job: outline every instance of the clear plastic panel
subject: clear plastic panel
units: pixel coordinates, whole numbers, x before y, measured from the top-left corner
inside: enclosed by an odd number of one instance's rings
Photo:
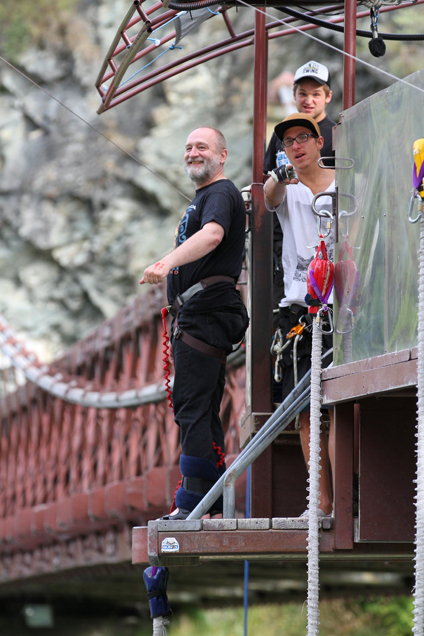
[[[354,159],[355,165],[351,169],[336,169],[336,184],[339,190],[338,242],[335,251],[335,307],[334,364],[337,365],[417,346],[417,317],[419,224],[410,224],[408,217],[412,190],[413,144],[415,140],[424,137],[423,99],[424,69],[408,77],[407,81],[422,90],[417,90],[400,82],[343,112],[336,133],[336,157]],[[347,166],[347,162],[337,159],[337,166]],[[417,207],[414,203],[412,217],[417,216]]]

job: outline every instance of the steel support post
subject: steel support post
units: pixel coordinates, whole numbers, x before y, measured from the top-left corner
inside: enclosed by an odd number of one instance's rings
[[[345,5],[345,16],[344,47],[344,51],[351,56],[356,56],[356,22],[357,0],[346,0]],[[343,108],[344,110],[354,105],[355,101],[355,68],[356,62],[354,58],[345,55],[343,67]]]
[[[265,208],[263,194],[263,160],[266,131],[267,101],[267,60],[268,46],[264,12],[257,11],[255,19],[254,111],[253,118],[253,168],[252,201],[251,282],[251,298],[250,313],[251,323],[250,344],[250,389],[251,427],[252,432],[263,425],[272,411],[272,395],[271,362],[269,351],[269,346],[272,329],[272,216]],[[251,476],[251,517],[272,517],[272,447],[270,445],[252,465]]]

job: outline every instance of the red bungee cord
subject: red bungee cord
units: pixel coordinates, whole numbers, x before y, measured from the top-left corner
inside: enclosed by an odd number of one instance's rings
[[[165,388],[167,396],[167,400],[169,405],[173,413],[172,392],[169,381],[170,372],[169,365],[169,339],[167,335],[166,318],[169,312],[166,306],[161,311],[163,330],[163,359],[164,364],[163,368],[165,373]],[[225,464],[225,454],[220,447],[213,441],[213,449],[218,456],[217,467],[218,469]],[[175,498],[178,490],[182,484],[182,476],[175,490],[172,503],[169,512],[170,515],[176,508]]]
[[[218,458],[217,467],[218,469],[224,465],[225,461],[225,453],[223,452],[221,447],[214,442],[213,443],[213,447],[214,451],[218,456],[219,460]]]
[[[172,391],[170,387],[170,383],[169,378],[170,374],[169,363],[169,339],[167,335],[166,321],[166,317],[169,313],[167,307],[163,307],[161,311],[163,330],[163,353],[164,355],[162,359],[164,363],[163,367],[165,374],[165,388],[167,396],[167,400],[170,408],[173,413]]]

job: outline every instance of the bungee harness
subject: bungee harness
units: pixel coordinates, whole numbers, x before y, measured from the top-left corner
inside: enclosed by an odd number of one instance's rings
[[[293,344],[293,361],[294,387],[296,387],[298,383],[298,361],[297,352],[298,342],[302,339],[304,330],[309,329],[312,325],[308,324],[306,315],[299,318],[299,323],[295,325],[285,336],[281,328],[277,328],[271,341],[270,354],[276,357],[274,368],[274,379],[276,383],[282,382],[281,363],[284,350],[291,344]],[[299,423],[300,417],[298,413],[295,419],[295,429],[299,430],[300,426]],[[288,340],[284,343],[284,339]]]
[[[223,350],[212,346],[200,340],[193,337],[178,326],[178,312],[187,300],[191,298],[197,293],[218,282],[235,282],[232,277],[222,275],[208,277],[193,285],[182,294],[177,294],[172,304],[162,308],[161,313],[163,329],[163,356],[165,379],[165,389],[169,406],[173,412],[172,393],[169,378],[170,374],[169,363],[169,338],[167,334],[166,317],[170,314],[175,317],[173,337],[181,340],[193,348],[212,357],[218,358],[225,362],[227,353]]]
[[[161,311],[163,330],[163,357],[165,377],[165,387],[169,406],[173,412],[172,392],[169,381],[170,370],[169,365],[169,339],[167,334],[166,317],[170,314],[175,317],[172,336],[176,339],[180,339],[189,346],[207,355],[221,360],[225,365],[227,355],[226,351],[208,344],[192,336],[178,326],[178,313],[185,303],[196,294],[214,284],[222,282],[236,283],[233,277],[222,275],[217,275],[205,278],[190,287],[182,294],[178,294],[171,305],[164,307]],[[180,488],[192,493],[203,495],[213,486],[216,480],[209,479],[193,476],[182,475],[175,490],[169,513],[170,514],[177,508],[176,499],[177,493]],[[213,441],[213,450],[217,457],[216,468],[219,471],[225,470],[225,454],[220,447]]]

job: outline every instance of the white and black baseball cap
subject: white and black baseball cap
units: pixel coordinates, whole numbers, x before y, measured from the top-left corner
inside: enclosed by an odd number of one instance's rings
[[[331,81],[330,74],[328,68],[324,65],[314,61],[310,61],[305,64],[296,70],[294,78],[294,85],[301,80],[309,78],[313,79],[321,85],[327,84],[331,89]]]

